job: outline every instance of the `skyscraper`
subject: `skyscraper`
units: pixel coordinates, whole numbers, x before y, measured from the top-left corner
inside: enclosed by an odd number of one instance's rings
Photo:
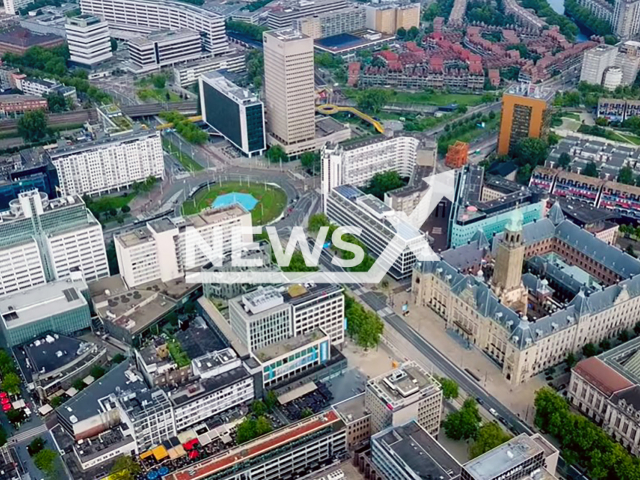
[[[612,25],[613,33],[624,39],[632,38],[633,37],[640,32],[640,0],[616,0],[614,9]]]
[[[85,14],[80,15],[67,19],[65,27],[70,55],[70,60],[85,65],[91,66],[107,60],[112,57],[112,49],[110,39],[108,24],[97,17]]]
[[[312,142],[315,136],[315,103],[313,39],[293,29],[283,29],[263,33],[265,98],[269,138],[269,145],[280,144],[288,154],[300,153],[295,145],[305,142]]]
[[[549,110],[549,103],[553,97],[553,92],[528,84],[520,84],[510,89],[503,95],[501,121],[498,142],[498,155],[510,154],[520,141],[528,137],[538,138],[545,137],[547,133],[550,119]]]

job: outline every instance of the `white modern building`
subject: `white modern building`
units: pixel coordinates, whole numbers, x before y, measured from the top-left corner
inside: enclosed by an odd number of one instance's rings
[[[15,75],[15,82],[16,88],[22,91],[26,95],[31,95],[43,97],[50,94],[58,93],[62,94],[65,98],[70,98],[72,102],[77,102],[77,95],[75,87],[70,87],[64,86],[54,80],[29,77],[21,75]]]
[[[6,13],[12,15],[16,15],[19,9],[23,8],[34,2],[36,0],[4,0],[4,7]]]
[[[292,27],[295,20],[319,14],[326,12],[330,12],[348,7],[346,0],[299,0],[298,2],[294,2],[286,8],[279,10],[273,10],[269,12],[267,24],[270,29],[279,29]]]
[[[128,41],[129,55],[132,62],[137,68],[136,72],[144,72],[157,70],[163,67],[200,58],[203,53],[201,35],[197,32],[186,29],[166,30],[154,32],[147,35],[133,38]]]
[[[112,58],[112,52],[108,24],[99,18],[92,15],[81,14],[79,16],[68,18],[65,25],[66,37],[69,49],[71,61],[84,65],[93,66]]]
[[[101,225],[86,207],[80,196],[70,196],[49,200],[46,194],[34,190],[20,193],[18,198],[10,202],[10,210],[0,213],[0,296],[56,280],[70,277],[73,271],[80,270],[88,282],[109,275],[107,259]]]
[[[402,177],[410,177],[415,167],[420,141],[416,138],[400,136],[389,138],[382,135],[349,141],[338,144],[327,144],[322,151],[322,189],[325,200],[331,190],[337,186],[349,184],[359,187],[366,186],[375,174],[390,171],[395,171]]]
[[[368,195],[352,185],[342,185],[333,189],[326,195],[325,204],[325,213],[332,222],[342,226],[356,226],[362,229],[359,239],[364,243],[371,255],[382,261],[382,265],[394,279],[400,279],[410,276],[417,257],[413,250],[426,245],[426,235],[403,218],[395,211],[373,195]]]
[[[184,88],[197,83],[200,76],[213,71],[224,70],[231,72],[238,72],[243,71],[246,67],[245,57],[244,52],[233,50],[226,54],[221,56],[211,56],[197,60],[188,62],[174,67],[174,81],[175,85]]]
[[[221,259],[232,250],[233,243],[248,244],[252,241],[252,234],[243,234],[237,239],[235,234],[240,234],[238,228],[251,226],[251,214],[237,204],[215,209],[207,209],[197,214],[185,217],[170,218],[165,217],[148,222],[146,226],[116,237],[115,244],[120,273],[126,285],[130,288],[159,279],[164,282],[184,276],[188,271],[204,265],[211,261],[208,254]],[[193,249],[187,244],[193,241]]]
[[[257,96],[246,89],[239,87],[217,72],[210,72],[200,77],[199,82],[201,109],[203,120],[221,134],[245,155],[249,157],[262,154],[266,148],[264,106]]]
[[[598,45],[598,46],[585,52],[583,58],[581,70],[580,81],[598,85],[602,84],[604,74],[607,69],[615,65],[616,58],[618,51],[617,46],[607,45]]]
[[[640,31],[640,0],[616,0],[615,3],[612,24],[613,33],[624,39],[629,39],[635,37]]]
[[[176,429],[179,432],[233,407],[249,402],[254,399],[254,391],[253,378],[233,349],[229,348],[214,352],[193,360],[192,365],[193,373],[199,378],[167,393],[174,410]]]
[[[324,38],[365,29],[366,24],[365,7],[358,5],[344,8],[332,10],[297,19],[292,22],[293,28],[314,39]]]
[[[344,297],[342,287],[336,285],[307,283],[303,285],[293,285],[277,287],[270,286],[260,287],[254,291],[229,301],[229,321],[234,332],[251,353],[290,338],[305,334],[319,328],[329,336],[333,345],[341,345],[344,341]]]
[[[138,35],[159,30],[175,30],[188,29],[199,33],[202,37],[202,43],[205,50],[216,55],[226,53],[228,46],[228,42],[225,32],[224,19],[221,15],[188,3],[170,0],[80,0],[81,13],[98,16],[108,22],[112,36],[117,36],[117,31],[132,32]]]
[[[65,195],[95,195],[125,188],[136,182],[141,182],[151,177],[164,179],[164,161],[160,133],[156,131],[142,130],[119,135],[114,135],[102,139],[60,147],[47,152],[58,173],[61,192]]]
[[[371,432],[374,434],[392,426],[400,426],[414,419],[428,432],[436,437],[439,431],[442,409],[443,396],[441,387],[437,380],[415,362],[411,361],[402,364],[396,369],[369,380],[365,389],[365,407],[371,414]]]
[[[622,84],[623,74],[622,69],[618,67],[610,67],[605,73],[603,81],[603,87],[608,90],[612,91]]]

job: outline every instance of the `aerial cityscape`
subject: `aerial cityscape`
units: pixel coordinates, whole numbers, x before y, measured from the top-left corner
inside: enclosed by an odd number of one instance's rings
[[[640,0],[4,0],[0,10],[0,480],[640,480]]]

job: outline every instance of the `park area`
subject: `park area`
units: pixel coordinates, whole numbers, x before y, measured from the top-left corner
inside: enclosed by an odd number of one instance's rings
[[[197,192],[193,198],[183,202],[183,215],[195,214],[206,208],[213,207],[223,207],[237,202],[252,213],[252,225],[266,225],[280,216],[286,207],[287,197],[284,191],[277,186],[260,183],[234,182],[225,182],[221,184],[214,184]]]

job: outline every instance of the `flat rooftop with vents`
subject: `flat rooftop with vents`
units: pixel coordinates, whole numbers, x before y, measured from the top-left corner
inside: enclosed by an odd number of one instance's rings
[[[379,376],[368,381],[367,388],[374,393],[384,403],[392,406],[394,410],[398,407],[402,407],[407,402],[413,403],[415,399],[415,395],[421,392],[429,393],[436,392],[440,387],[431,375],[414,362],[406,362],[396,369],[392,371]],[[427,395],[419,395],[422,397]]]

